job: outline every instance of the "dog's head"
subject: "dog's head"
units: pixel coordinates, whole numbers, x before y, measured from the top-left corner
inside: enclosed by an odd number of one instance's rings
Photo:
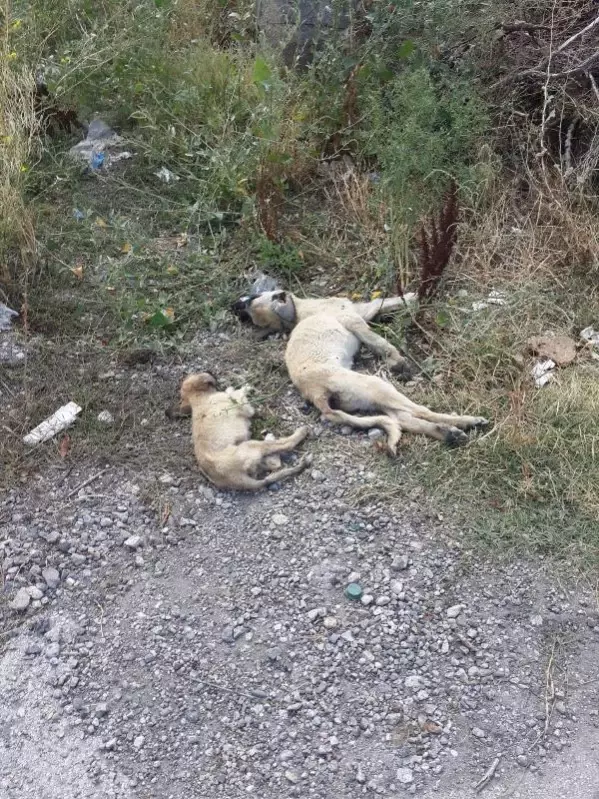
[[[183,382],[180,389],[181,405],[181,410],[189,409],[191,403],[190,400],[195,395],[202,394],[208,392],[214,392],[216,389],[216,380],[214,376],[207,372],[190,375]]]
[[[292,296],[288,291],[276,290],[246,296],[241,298],[233,306],[232,311],[243,321],[249,321],[258,327],[276,331],[280,331],[292,328],[296,321],[296,307]]]

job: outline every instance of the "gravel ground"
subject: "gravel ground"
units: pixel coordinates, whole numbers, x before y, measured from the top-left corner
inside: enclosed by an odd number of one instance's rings
[[[597,668],[599,649],[599,614],[591,587],[567,585],[551,577],[540,562],[484,563],[463,552],[459,534],[412,504],[386,501],[355,507],[356,492],[374,478],[365,465],[374,447],[368,435],[347,435],[317,426],[312,470],[276,490],[249,497],[214,491],[193,471],[187,421],[148,424],[145,448],[166,437],[178,457],[141,466],[115,458],[108,469],[86,460],[68,471],[56,463],[0,499],[0,561],[4,578],[0,648],[0,795],[9,799],[105,799],[199,799],[396,797],[412,794],[460,799],[476,795],[473,788],[496,762],[483,796],[570,798],[575,785],[578,799],[599,799]],[[304,420],[296,397],[283,396],[289,428]],[[352,581],[362,586],[362,599],[349,600],[343,592]],[[148,367],[142,380],[151,389],[158,367]]]

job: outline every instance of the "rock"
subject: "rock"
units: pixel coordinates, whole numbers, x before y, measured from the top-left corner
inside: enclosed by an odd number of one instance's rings
[[[456,619],[461,613],[463,609],[463,605],[459,604],[451,607],[446,610],[446,614],[448,618]]]
[[[532,626],[538,627],[542,626],[543,622],[543,617],[539,614],[535,614],[530,618],[530,622]]]
[[[391,598],[388,596],[384,595],[379,597],[376,600],[376,605],[380,607],[386,606],[387,605],[391,602]]]
[[[374,600],[373,596],[369,594],[364,594],[361,598],[361,603],[366,606],[368,606],[372,604]]]
[[[390,584],[390,588],[392,593],[396,596],[398,596],[403,593],[403,583],[398,580],[393,580]]]
[[[44,595],[42,590],[36,586],[28,586],[27,590],[32,601],[33,600],[38,600],[42,599],[43,595]]]
[[[47,585],[51,589],[56,589],[60,583],[60,575],[57,569],[51,567],[47,567],[42,570],[42,576]]]
[[[372,441],[377,441],[383,439],[385,434],[380,428],[371,428],[368,432],[368,438]]]
[[[568,713],[564,700],[560,700],[555,703],[555,707],[556,711],[562,715],[566,716]]]
[[[337,619],[329,616],[324,618],[323,624],[326,629],[331,629],[329,630],[335,629],[338,625]]]
[[[128,549],[133,551],[139,548],[142,544],[142,540],[141,536],[137,535],[133,535],[129,537],[124,541],[124,546]]]
[[[299,775],[294,771],[290,770],[286,770],[284,775],[288,782],[292,783],[293,784],[297,784],[299,781]]]
[[[397,770],[396,778],[400,784],[405,785],[410,785],[414,780],[413,774],[412,770],[408,768],[402,767]]]
[[[277,526],[284,526],[288,524],[289,519],[284,513],[278,513],[273,515],[272,519],[272,523]]]
[[[517,763],[522,767],[527,767],[529,764],[529,758],[525,755],[518,755],[516,759]]]
[[[10,608],[15,611],[20,612],[24,612],[28,607],[31,601],[31,597],[28,588],[21,588],[17,593],[13,599],[9,604]]]
[[[409,565],[409,556],[404,554],[394,557],[391,564],[391,569],[395,571],[402,571],[407,569]]]
[[[325,476],[323,472],[315,469],[311,471],[311,478],[316,482],[322,482],[325,480]]]
[[[134,738],[133,744],[134,748],[138,750],[142,748],[144,744],[145,740],[145,737],[143,735],[139,735]]]
[[[486,736],[485,732],[480,728],[476,727],[475,726],[472,730],[472,735],[477,738],[482,739],[484,739]]]
[[[530,353],[544,359],[549,359],[555,362],[559,366],[567,366],[575,360],[577,352],[575,341],[568,336],[560,335],[537,336],[527,340],[527,348]]]
[[[114,422],[114,416],[107,410],[103,410],[98,414],[97,419],[100,423],[107,425],[112,425]]]
[[[404,683],[405,688],[412,691],[417,691],[423,688],[423,679],[418,675],[411,675],[405,678]]]
[[[356,0],[343,0],[333,3],[322,0],[256,0],[256,17],[258,29],[270,46],[281,53],[284,63],[289,67],[296,66],[301,69],[306,68],[312,60],[314,55],[323,45],[330,36],[338,35],[348,27],[358,4]]]

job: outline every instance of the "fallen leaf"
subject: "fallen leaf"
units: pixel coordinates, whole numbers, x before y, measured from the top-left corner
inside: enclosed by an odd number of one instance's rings
[[[362,295],[360,293],[356,292],[354,292],[353,294],[352,292],[351,299],[354,301],[360,300]]]
[[[104,219],[100,217],[96,217],[94,224],[99,228],[104,229],[108,227],[108,225]]]
[[[552,360],[559,366],[566,366],[573,362],[576,356],[576,345],[573,339],[564,335],[557,335],[555,336],[540,336],[530,338],[527,342],[527,347],[530,353],[539,357]]]
[[[73,274],[77,279],[82,280],[83,278],[83,264],[79,262],[76,266],[71,268],[71,270]]]
[[[66,458],[70,452],[71,446],[71,440],[69,434],[63,436],[60,442],[59,449],[59,453],[61,458]]]
[[[126,242],[122,244],[121,251],[125,254],[130,254],[128,253],[132,252],[133,248],[132,244],[130,242]]]
[[[166,269],[167,273],[172,275],[176,275],[179,273],[179,269],[174,265],[172,264],[168,264]]]
[[[371,293],[371,300],[374,300],[380,298],[382,295],[382,291],[378,291],[378,290]]]

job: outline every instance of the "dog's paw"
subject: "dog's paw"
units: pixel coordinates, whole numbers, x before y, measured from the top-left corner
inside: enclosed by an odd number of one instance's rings
[[[403,360],[393,363],[389,364],[390,371],[402,381],[406,381],[410,380],[413,376],[413,371],[409,363],[405,359],[401,359]]]
[[[490,421],[484,417],[474,417],[474,420],[472,424],[472,429],[485,429],[490,425]]]
[[[464,445],[468,440],[468,436],[461,430],[452,427],[447,429],[444,440],[446,445],[450,447],[456,447]]]
[[[301,442],[302,441],[303,441],[309,437],[311,430],[309,426],[308,425],[304,425],[297,429],[297,434]]]

